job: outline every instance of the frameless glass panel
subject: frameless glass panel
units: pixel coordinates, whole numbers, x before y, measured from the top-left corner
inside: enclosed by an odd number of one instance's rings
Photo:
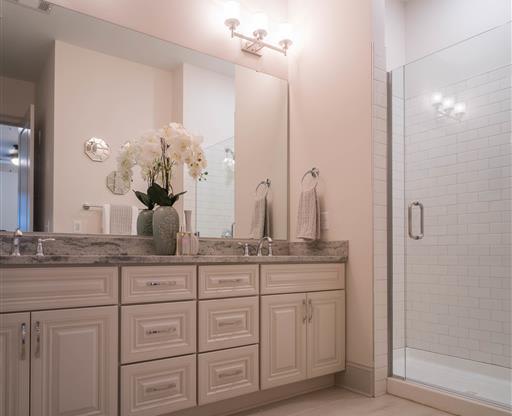
[[[511,94],[510,23],[404,66],[404,153],[393,152],[395,166],[404,165],[403,183],[393,180],[393,186],[403,185],[403,230],[395,229],[394,250],[400,252],[400,232],[404,245],[404,303],[405,327],[403,344],[396,344],[404,357],[404,364],[394,366],[394,372],[408,379],[502,406],[511,407],[512,350],[511,333],[511,166]],[[394,204],[401,204],[398,188],[394,195]],[[400,134],[393,134],[393,140],[400,140]],[[400,316],[394,316],[395,327]],[[400,307],[394,304],[395,314]],[[394,279],[400,281],[395,270]]]

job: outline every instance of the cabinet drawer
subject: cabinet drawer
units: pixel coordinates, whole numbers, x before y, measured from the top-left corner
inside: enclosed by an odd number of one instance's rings
[[[334,263],[330,264],[315,264],[261,265],[261,294],[272,294],[319,291],[343,289],[345,285],[345,265],[340,263]]]
[[[258,297],[249,297],[245,298],[223,299],[203,301],[199,301],[199,352],[208,351],[251,344],[259,342],[259,308]]]
[[[191,355],[182,357],[167,359],[144,363],[127,365],[121,368],[121,415],[126,416],[154,416],[166,414],[190,407],[196,406],[196,355]]]
[[[68,267],[64,268],[0,268],[0,312],[37,310],[89,306],[112,305],[118,303],[118,269],[114,267]]]
[[[166,303],[150,305],[121,306],[121,362],[126,363],[182,355],[196,352],[196,301]]]
[[[134,266],[134,267],[122,267],[122,303],[134,303],[196,299],[196,266]]]
[[[245,296],[257,295],[259,292],[258,265],[218,265],[214,266],[199,266],[199,299]]]
[[[201,354],[198,357],[198,401],[200,405],[230,398],[257,391],[259,390],[259,375],[258,366],[259,361],[257,345],[237,348]]]

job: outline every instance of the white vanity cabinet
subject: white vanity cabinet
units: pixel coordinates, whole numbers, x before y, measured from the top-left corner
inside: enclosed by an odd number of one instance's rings
[[[31,416],[104,415],[113,415],[117,413],[118,331],[116,306],[36,312],[32,313],[31,382]]]
[[[28,416],[30,407],[30,416],[90,416],[111,416],[117,414],[118,365],[118,312],[117,301],[118,275],[116,267],[67,267],[63,268],[5,268],[0,270],[1,304],[1,310],[14,313],[1,313],[0,321],[0,415],[5,416]],[[108,304],[112,306],[95,306]]]
[[[261,333],[260,356],[261,389],[265,389],[341,371],[345,369],[345,300],[344,281],[344,264],[308,264],[306,265],[265,265],[261,267],[262,292],[268,294],[261,297]]]
[[[29,416],[29,400],[30,342],[30,313],[10,313],[0,315],[0,416]]]

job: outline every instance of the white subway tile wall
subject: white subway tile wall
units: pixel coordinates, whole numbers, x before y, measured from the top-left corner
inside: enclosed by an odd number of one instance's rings
[[[394,198],[395,207],[404,206],[398,187],[405,183],[406,203],[417,199],[425,205],[425,238],[418,241],[406,239],[406,293],[402,286],[404,226],[405,209],[394,209],[394,250],[395,302],[394,337],[395,347],[403,346],[403,332],[399,322],[403,299],[399,293],[406,294],[406,346],[512,368],[511,298],[511,185],[512,151],[511,136],[511,66],[505,66],[446,87],[439,91],[467,104],[467,112],[461,121],[439,116],[430,103],[432,91],[423,95],[405,99],[405,158],[400,159],[400,133],[394,134],[394,184],[397,188]],[[393,98],[394,127],[400,124],[400,97]],[[405,166],[405,178],[400,176]]]
[[[234,195],[235,197],[234,171],[230,170],[223,162],[226,155],[225,149],[228,148],[235,151],[234,144],[234,138],[230,138],[205,148],[205,155],[208,163],[207,170],[208,173],[206,181],[195,184],[189,175],[185,175],[185,188],[190,190],[185,196],[185,209],[191,209],[195,210],[193,222],[195,223],[195,230],[199,231],[202,237],[213,237],[218,238],[222,237],[223,233],[231,232],[231,227],[234,220]]]

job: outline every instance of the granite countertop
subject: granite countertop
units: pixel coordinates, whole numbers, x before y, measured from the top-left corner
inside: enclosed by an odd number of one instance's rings
[[[40,257],[34,255],[8,256],[2,255],[0,258],[0,265],[27,265],[31,266],[36,265],[123,265],[146,264],[265,264],[288,263],[343,263],[347,261],[347,256],[343,255],[289,255],[261,256],[215,255],[183,256],[134,255],[47,255]]]

